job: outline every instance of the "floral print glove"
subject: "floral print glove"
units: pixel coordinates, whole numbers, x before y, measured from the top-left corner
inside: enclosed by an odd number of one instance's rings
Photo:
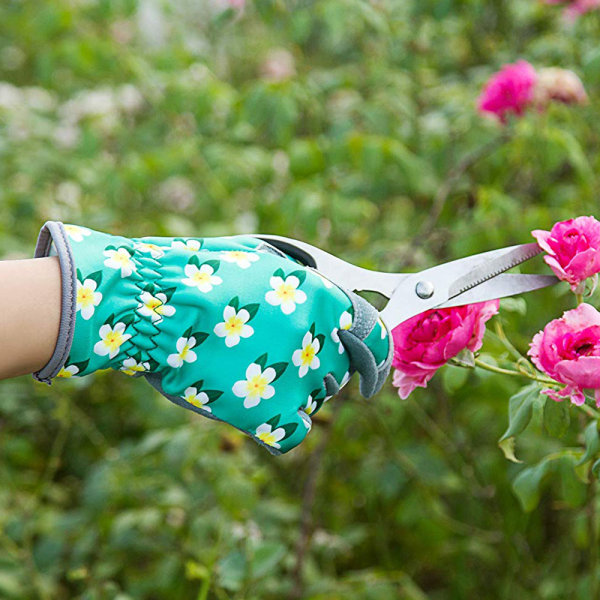
[[[380,389],[389,371],[392,355],[391,338],[374,308],[360,297],[337,287],[313,269],[307,268],[264,241],[248,236],[213,238],[182,238],[148,237],[131,239],[50,221],[40,231],[35,257],[58,254],[62,277],[62,312],[59,338],[52,359],[33,377],[48,384],[55,377],[78,377],[109,367],[134,377],[143,376],[170,401],[208,417],[230,423],[278,455],[297,446],[311,429],[311,416],[346,383],[354,371],[359,371],[361,393],[368,398]]]

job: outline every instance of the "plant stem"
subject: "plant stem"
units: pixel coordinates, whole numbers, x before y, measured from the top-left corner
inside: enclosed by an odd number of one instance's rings
[[[578,294],[574,295],[576,296],[577,305],[579,306],[583,301],[583,294]]]
[[[476,358],[475,361],[475,365],[481,368],[495,373],[504,374],[512,376],[520,376],[525,377],[538,382],[546,384],[552,384],[557,385],[557,382],[547,379],[538,377],[524,372],[507,369],[502,368],[491,365],[481,360]]]

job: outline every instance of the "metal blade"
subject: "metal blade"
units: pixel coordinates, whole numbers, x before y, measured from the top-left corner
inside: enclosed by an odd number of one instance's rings
[[[533,242],[534,243],[507,248],[501,255],[491,259],[485,258],[482,263],[457,279],[450,287],[448,293],[449,299],[461,294],[493,278],[515,266],[524,262],[542,252],[537,243]]]
[[[437,308],[443,308],[475,303],[507,297],[544,288],[558,283],[559,279],[552,275],[532,275],[510,274],[503,273],[452,298],[448,301],[438,306]]]

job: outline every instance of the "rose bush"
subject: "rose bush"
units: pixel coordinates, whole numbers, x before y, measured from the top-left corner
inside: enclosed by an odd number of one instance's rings
[[[425,387],[436,371],[465,348],[473,352],[481,348],[486,322],[498,312],[499,304],[498,300],[464,306],[430,310],[415,316],[397,326],[392,332],[394,347],[393,367],[396,369],[393,376],[393,384],[399,388],[399,396],[405,400],[416,387]]]

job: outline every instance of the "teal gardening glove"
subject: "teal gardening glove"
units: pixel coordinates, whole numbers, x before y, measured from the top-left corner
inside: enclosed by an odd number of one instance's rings
[[[78,377],[111,367],[132,376],[144,376],[159,392],[173,402],[208,417],[230,423],[278,455],[299,445],[311,428],[311,416],[346,383],[354,371],[360,372],[360,393],[369,398],[381,388],[389,371],[392,355],[391,338],[373,306],[355,294],[345,291],[264,241],[246,235],[211,239],[151,237],[129,239],[50,221],[40,231],[35,257],[58,254],[62,277],[62,311],[59,338],[52,359],[33,377],[48,384],[55,377]]]

